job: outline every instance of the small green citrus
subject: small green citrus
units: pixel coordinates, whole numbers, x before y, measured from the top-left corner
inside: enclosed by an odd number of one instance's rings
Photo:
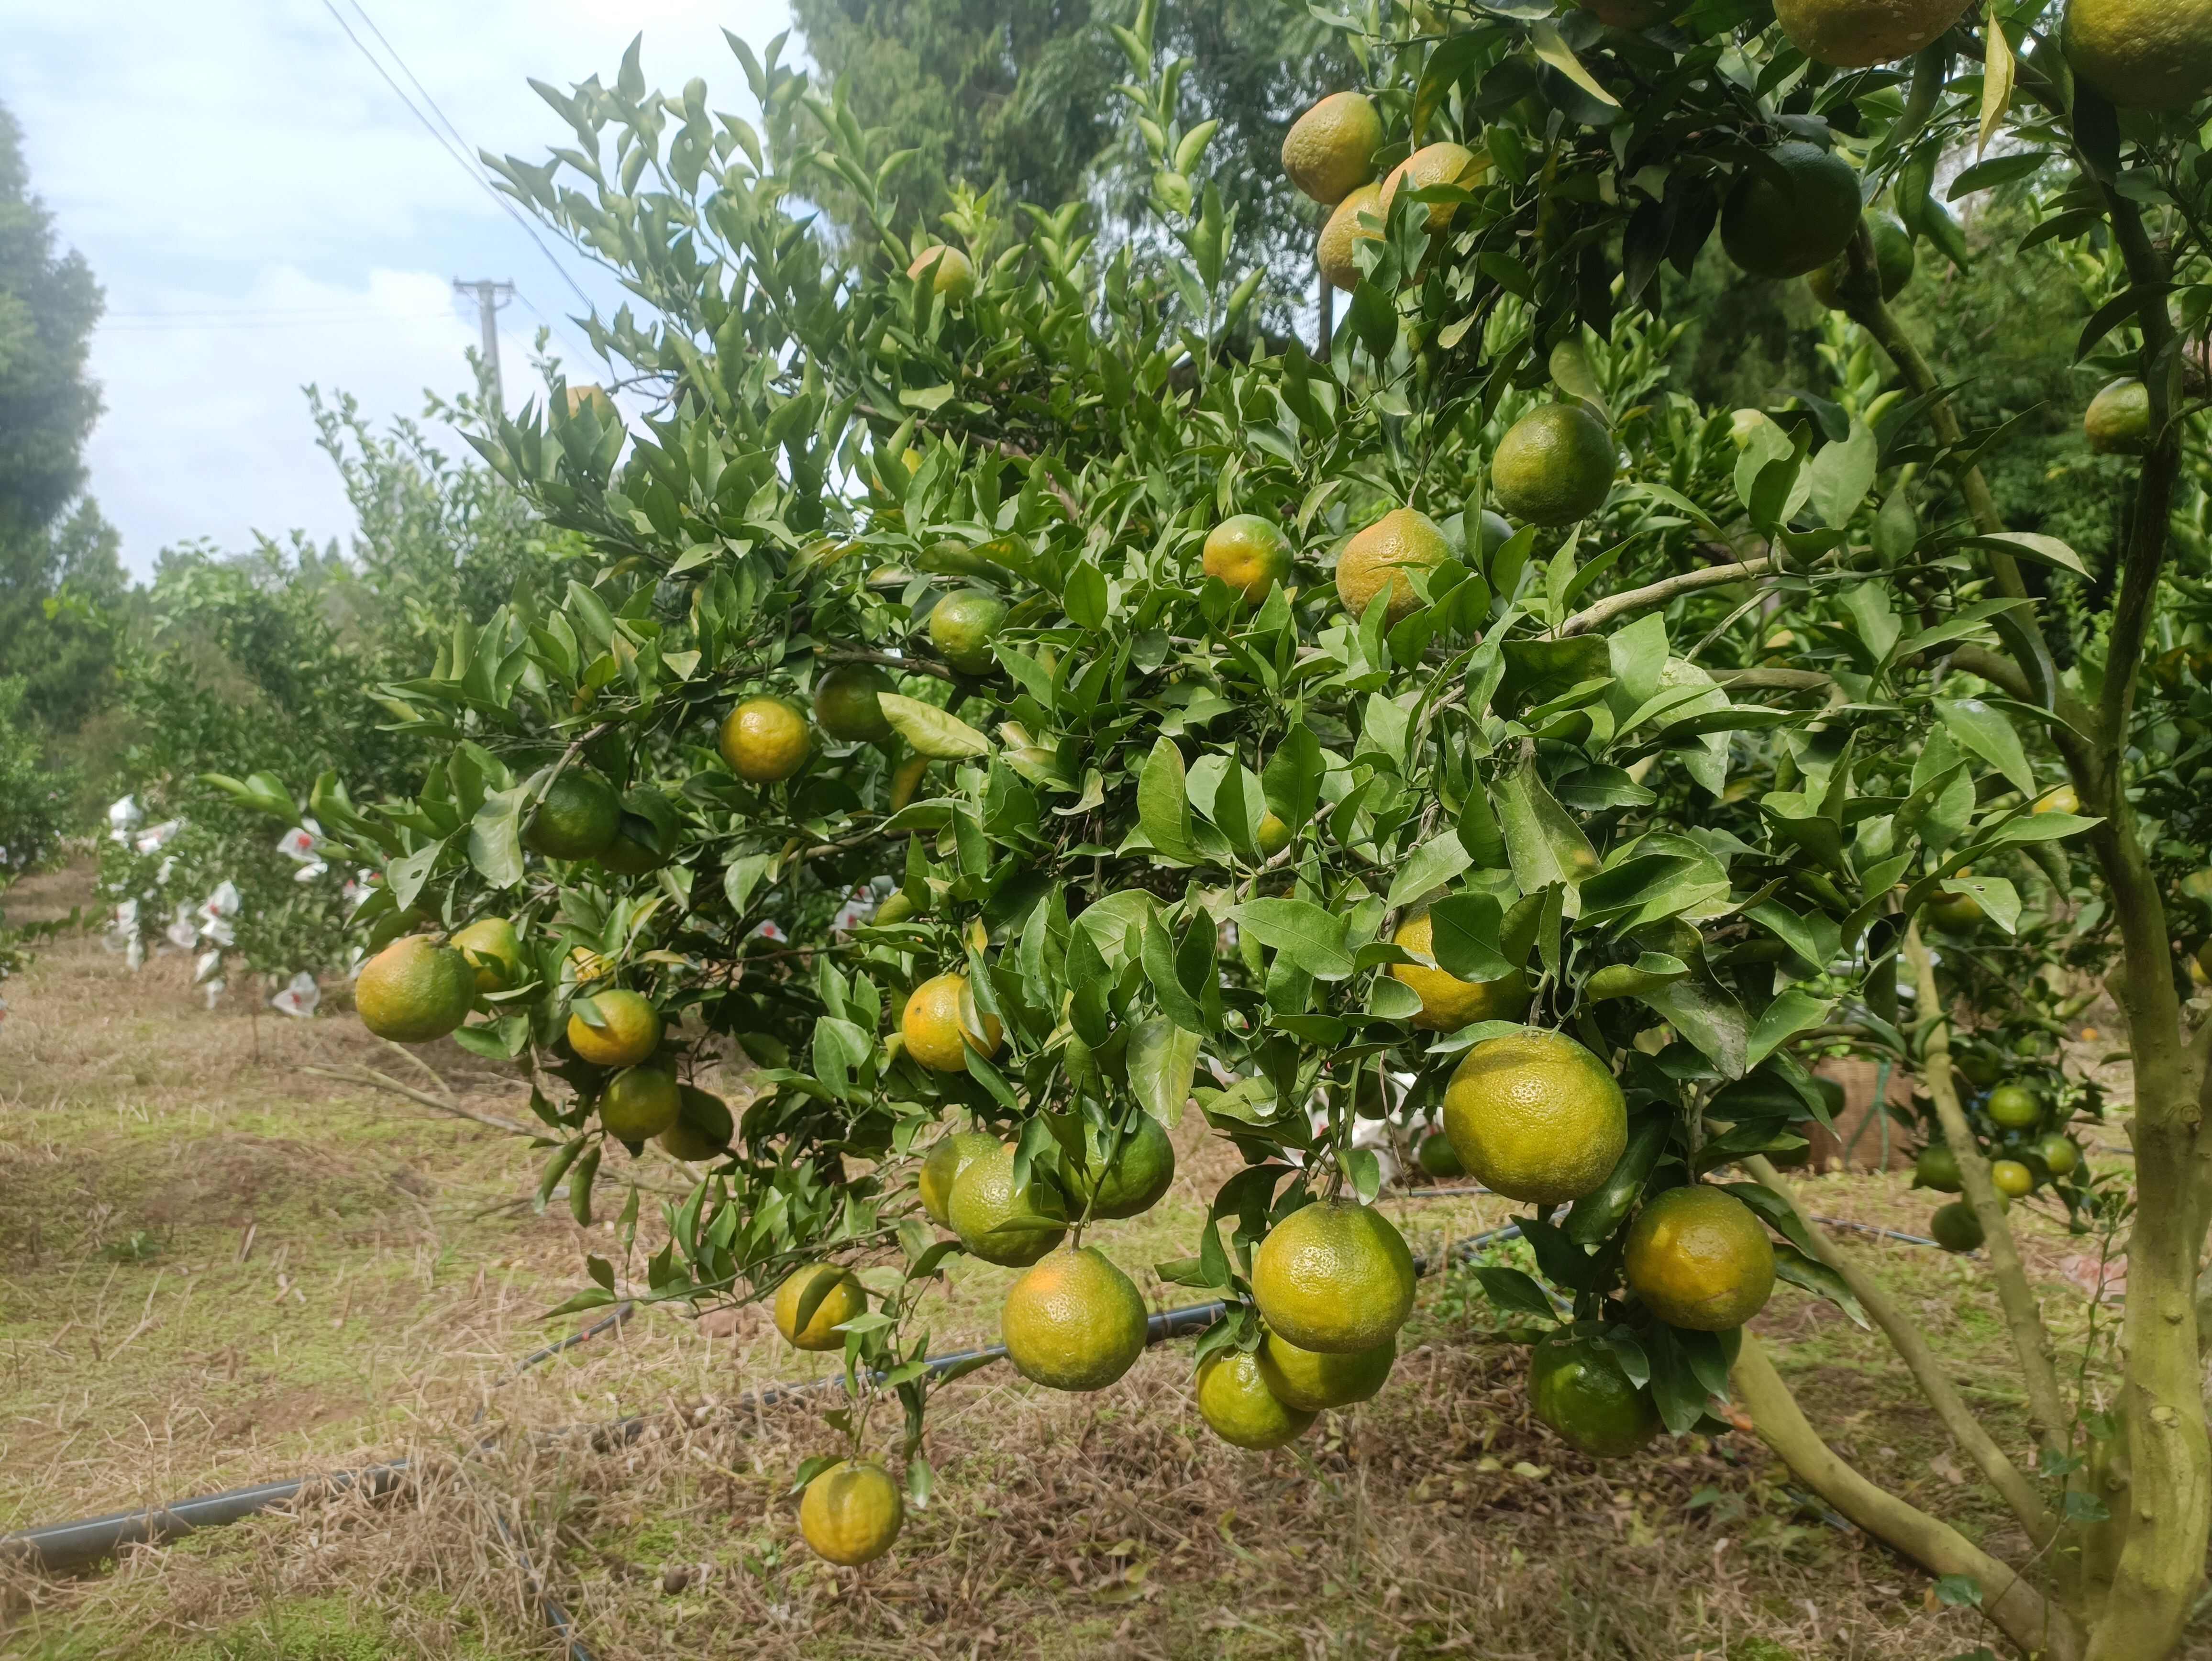
[[[1368,1349],[1344,1354],[1304,1350],[1271,1331],[1265,1335],[1255,1357],[1262,1379],[1270,1393],[1290,1409],[1309,1412],[1342,1408],[1373,1397],[1389,1377],[1396,1357],[1396,1337]]]
[[[1631,1381],[1613,1349],[1593,1339],[1556,1335],[1537,1343],[1532,1353],[1528,1389],[1532,1407],[1539,1420],[1582,1452],[1597,1457],[1621,1457],[1640,1450],[1659,1433],[1662,1423],[1648,1391]]]
[[[1195,1377],[1195,1395],[1200,1415],[1209,1427],[1223,1439],[1245,1450],[1261,1451],[1281,1446],[1302,1435],[1317,1416],[1313,1411],[1292,1409],[1272,1395],[1253,1354],[1233,1349],[1213,1353],[1200,1364]]]
[[[608,1083],[600,1098],[598,1110],[602,1127],[609,1135],[628,1142],[641,1142],[657,1137],[678,1122],[681,1107],[680,1090],[672,1074],[657,1068],[635,1065],[617,1074]]]
[[[866,1312],[866,1291],[849,1270],[833,1264],[816,1263],[794,1270],[780,1286],[774,1303],[774,1323],[786,1341],[799,1349],[820,1352],[842,1348],[845,1335],[836,1329]],[[817,1294],[819,1298],[802,1324],[800,1317],[807,1299]]]
[[[1492,484],[1503,508],[1514,517],[1542,526],[1562,526],[1588,517],[1605,503],[1617,473],[1618,457],[1613,440],[1604,424],[1580,403],[1553,403],[1539,408],[1518,420],[1500,441],[1492,461]]]
[[[968,589],[945,595],[930,612],[927,625],[928,640],[945,663],[963,674],[979,678],[994,673],[999,665],[991,644],[1009,611],[1006,602],[984,591]]]
[[[954,1178],[947,1207],[949,1224],[968,1251],[984,1261],[1008,1267],[1025,1267],[1037,1262],[1059,1246],[1066,1233],[1066,1205],[1064,1196],[1042,1172],[1032,1172],[1027,1183],[1018,1190],[1013,1183],[1014,1146],[1006,1143],[975,1158]]]
[[[576,860],[598,857],[612,843],[619,830],[621,807],[617,794],[605,778],[587,769],[572,765],[561,770],[551,781],[522,829],[521,840],[526,847],[550,859]]]
[[[1702,1183],[1666,1190],[1645,1203],[1627,1233],[1622,1260],[1628,1285],[1659,1319],[1673,1326],[1693,1330],[1723,1331],[1740,1326],[1765,1306],[1776,1279],[1776,1256],[1765,1227],[1743,1202],[1720,1189]]]
[[[1254,1255],[1250,1281],[1255,1305],[1270,1329],[1301,1348],[1339,1354],[1370,1349],[1392,1339],[1413,1307],[1415,1279],[1411,1254],[1398,1230],[1378,1210],[1343,1201],[1317,1201],[1290,1214],[1271,1229]]]
[[[1147,1314],[1143,1298],[1126,1275],[1095,1247],[1055,1249],[1029,1269],[1010,1288],[1001,1311],[1001,1337],[1018,1371],[1030,1380],[1060,1390],[1087,1391],[1105,1388],[1124,1375],[1146,1348]]]
[[[1725,198],[1722,217],[1723,244],[1730,259],[1750,275],[1777,278],[1802,276],[1829,262],[1843,251],[1856,231],[1862,209],[1858,174],[1847,161],[1814,144],[1791,140],[1767,152],[1773,168],[1745,167]]]

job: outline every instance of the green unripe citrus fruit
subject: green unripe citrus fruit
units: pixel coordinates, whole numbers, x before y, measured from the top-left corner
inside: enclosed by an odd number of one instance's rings
[[[1958,21],[1966,9],[1966,0],[1776,0],[1775,16],[1789,37],[1808,58],[1838,68],[1863,68],[1910,58],[1933,43]]]
[[[2036,1177],[2032,1168],[2021,1161],[2007,1159],[1992,1161],[1990,1167],[1990,1178],[1993,1188],[2008,1198],[2021,1198],[2032,1192],[2036,1183]]]
[[[1029,1182],[1018,1191],[1013,1183],[1013,1146],[1007,1143],[973,1159],[953,1181],[947,1207],[948,1222],[967,1250],[987,1262],[1009,1267],[1027,1267],[1054,1250],[1065,1238],[1066,1209],[1064,1197],[1042,1173],[1033,1172]]]
[[[688,1085],[679,1087],[680,1107],[678,1119],[656,1138],[659,1147],[672,1157],[689,1163],[719,1159],[726,1153],[734,1125],[726,1103],[711,1093]]]
[[[996,1153],[1000,1144],[996,1138],[986,1133],[970,1130],[942,1136],[925,1159],[917,1177],[918,1193],[927,1217],[940,1226],[951,1226],[949,1207],[951,1190],[957,1178],[978,1158]]]
[[[896,690],[891,679],[882,669],[872,665],[840,665],[817,679],[812,699],[816,725],[825,733],[839,742],[878,742],[889,737],[893,730],[878,702],[880,694]]]
[[[1304,1350],[1272,1332],[1266,1335],[1255,1355],[1260,1373],[1270,1393],[1290,1409],[1310,1412],[1340,1408],[1373,1397],[1390,1375],[1396,1356],[1395,1337],[1368,1350],[1339,1354]]]
[[[1079,1216],[1087,1202],[1092,1219],[1116,1220],[1138,1216],[1150,1210],[1171,1186],[1176,1169],[1173,1145],[1164,1127],[1149,1113],[1139,1112],[1135,1129],[1122,1139],[1119,1153],[1109,1167],[1111,1135],[1085,1134],[1087,1164],[1070,1175],[1072,1211]]]
[[[1335,1354],[1369,1350],[1393,1338],[1413,1304],[1414,1276],[1411,1253],[1395,1227],[1378,1210],[1346,1202],[1316,1201],[1285,1217],[1268,1232],[1254,1256],[1251,1276],[1253,1299],[1268,1328],[1301,1348]]]
[[[612,843],[619,830],[621,806],[614,789],[603,777],[586,768],[566,767],[551,781],[521,830],[524,846],[550,859],[575,860],[598,857]]]
[[[1862,210],[1858,173],[1846,161],[1809,143],[1793,141],[1778,145],[1767,154],[1778,172],[1747,167],[1741,173],[1725,200],[1722,217],[1723,243],[1729,259],[1753,276],[1778,278],[1804,275],[1834,259],[1855,234]]]
[[[460,929],[450,938],[449,944],[462,953],[474,970],[477,991],[486,993],[510,989],[522,983],[524,970],[520,938],[511,920],[495,917],[481,919]]]
[[[2113,103],[2124,107],[2172,108],[2192,103],[2212,88],[2212,0],[2069,0],[2062,33],[2062,46],[2073,70]]]
[[[2152,447],[2153,435],[2148,389],[2140,379],[2124,378],[2111,382],[2096,395],[2084,413],[2084,434],[2091,449],[2100,454],[2146,455]]]
[[[994,673],[999,666],[991,645],[1010,608],[995,595],[971,588],[948,594],[930,611],[927,626],[928,639],[944,661],[959,672],[978,678]]]
[[[919,279],[934,265],[933,290],[938,295],[957,304],[972,299],[976,285],[976,276],[973,264],[966,253],[948,245],[927,247],[916,255],[908,269],[908,277]]]
[[[1888,214],[1870,214],[1865,216],[1873,246],[1881,296],[1886,301],[1893,299],[1910,283],[1917,268],[1917,254],[1912,237],[1899,221]],[[1841,288],[1849,273],[1850,255],[1848,248],[1832,260],[1812,271],[1806,279],[1812,294],[1824,305],[1832,309],[1842,307]]]
[[[1195,1378],[1196,1403],[1206,1423],[1218,1436],[1237,1446],[1257,1451],[1281,1446],[1302,1435],[1317,1416],[1313,1411],[1293,1409],[1278,1399],[1267,1387],[1255,1356],[1240,1350],[1216,1351],[1200,1364]]]
[[[1937,1208],[1930,1218],[1929,1234],[1943,1250],[1956,1253],[1972,1252],[1984,1244],[1984,1231],[1972,1207],[1963,1202],[1953,1202]]]
[[[641,1142],[657,1137],[678,1122],[681,1108],[680,1088],[672,1074],[657,1068],[635,1065],[617,1074],[609,1082],[599,1102],[599,1116],[605,1134],[628,1142]]]
[[[1625,1149],[1627,1139],[1626,1099],[1612,1073],[1589,1050],[1557,1032],[1523,1032],[1475,1044],[1461,1062],[1446,1091],[1443,1125],[1468,1174],[1503,1196],[1549,1206],[1576,1200],[1601,1187]]]
[[[1617,473],[1618,458],[1613,438],[1604,424],[1582,404],[1556,403],[1536,409],[1517,421],[1501,440],[1492,462],[1492,487],[1504,509],[1516,518],[1542,526],[1561,526],[1586,518],[1603,505]]]
[[[1538,1419],[1580,1451],[1595,1457],[1620,1457],[1633,1453],[1650,1443],[1662,1430],[1661,1419],[1649,1393],[1632,1382],[1612,1349],[1591,1339],[1555,1335],[1538,1343],[1532,1353],[1528,1388],[1532,1407]]]
[[[1914,1185],[1940,1192],[1954,1193],[1961,1192],[1962,1178],[1955,1153],[1945,1143],[1934,1143],[1924,1148],[1917,1157],[1915,1165]]]
[[[2040,1122],[2043,1113],[2041,1102],[2033,1091],[2019,1084],[2006,1084],[1999,1086],[1990,1092],[1986,1106],[1990,1116],[1997,1124],[2006,1129],[2021,1129],[2032,1128]]]

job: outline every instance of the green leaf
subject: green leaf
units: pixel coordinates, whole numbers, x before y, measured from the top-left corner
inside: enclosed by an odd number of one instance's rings
[[[2091,575],[2081,557],[2069,545],[2057,538],[2036,533],[2008,532],[1961,538],[1950,545],[1983,547],[2070,571],[2085,578]]]
[[[1595,79],[1566,43],[1553,21],[1540,19],[1530,23],[1528,33],[1530,46],[1538,58],[1564,75],[1587,93],[1606,105],[1619,108],[1619,100]]]
[[[1741,1078],[1747,1070],[1750,1022],[1741,1005],[1729,994],[1694,981],[1684,981],[1638,995],[1642,1001],[1675,1027],[1681,1037],[1705,1055],[1726,1079]]]
[[[1310,902],[1290,898],[1264,898],[1245,902],[1231,913],[1236,922],[1265,946],[1273,948],[1299,970],[1318,980],[1335,982],[1348,978],[1354,971],[1354,959],[1346,946],[1346,920]]]
[[[510,888],[521,882],[524,873],[523,853],[519,838],[519,816],[522,804],[531,792],[528,784],[520,784],[506,790],[489,793],[471,820],[468,844],[470,861],[479,874],[497,888]]]
[[[951,760],[975,757],[988,754],[993,747],[986,735],[938,706],[894,693],[884,692],[878,697],[884,714],[896,731],[918,754],[937,760]]]
[[[1159,737],[1140,774],[1138,787],[1138,804],[1140,826],[1152,848],[1164,857],[1187,864],[1198,864],[1202,857],[1194,841],[1185,765],[1180,750],[1171,739]]]
[[[1472,864],[1472,857],[1455,830],[1438,836],[1416,850],[1400,869],[1389,891],[1385,904],[1396,910],[1444,885]]]
[[[1160,1015],[1139,1024],[1131,1033],[1127,1044],[1127,1068],[1130,1089],[1144,1109],[1171,1131],[1179,1124],[1190,1094],[1200,1045],[1200,1036]]]
[[[1504,916],[1498,899],[1488,893],[1449,896],[1435,903],[1429,910],[1431,934],[1431,951],[1439,967],[1462,979],[1475,982],[1495,980],[1510,973],[1516,965],[1506,953],[1500,938]]]
[[[1499,778],[1493,791],[1493,804],[1516,881],[1524,892],[1533,892],[1558,883],[1572,891],[1576,885],[1599,869],[1600,859],[1577,824],[1547,789],[1531,764],[1516,767]]]
[[[1960,743],[1995,767],[2021,792],[2032,797],[2037,789],[2034,775],[2017,733],[2006,716],[1980,699],[1936,699],[1931,700],[1942,723]]]
[[[1848,439],[1824,446],[1812,459],[1808,469],[1811,503],[1826,525],[1839,531],[1849,525],[1875,482],[1879,458],[1879,447],[1871,429],[1862,420],[1853,418]]]
[[[1799,988],[1790,988],[1775,998],[1752,1026],[1746,1054],[1746,1071],[1757,1067],[1780,1045],[1796,1035],[1821,1023],[1833,1007],[1833,1001],[1818,998]]]

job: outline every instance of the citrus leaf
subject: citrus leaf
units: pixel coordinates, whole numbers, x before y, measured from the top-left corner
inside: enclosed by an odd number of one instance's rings
[[[1620,101],[1594,78],[1561,36],[1555,24],[1547,19],[1531,23],[1528,36],[1532,50],[1544,62],[1554,68],[1586,92],[1605,104],[1618,108]]]
[[[985,734],[937,706],[895,693],[884,692],[878,696],[885,719],[917,753],[934,760],[951,760],[980,757],[989,753],[992,746]]]
[[[1263,944],[1278,951],[1298,969],[1321,981],[1348,979],[1354,970],[1354,960],[1345,946],[1346,920],[1310,902],[1288,898],[1262,898],[1244,903],[1231,912],[1234,920]]]
[[[1130,1035],[1126,1059],[1130,1089],[1145,1110],[1171,1131],[1178,1125],[1191,1092],[1200,1043],[1200,1037],[1161,1015],[1141,1023]]]

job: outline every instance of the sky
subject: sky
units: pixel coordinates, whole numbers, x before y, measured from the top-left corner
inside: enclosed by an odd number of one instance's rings
[[[724,27],[760,49],[789,24],[786,0],[202,0],[191,6],[153,6],[142,0],[9,0],[0,97],[22,125],[33,189],[53,211],[58,240],[82,252],[106,290],[107,312],[91,352],[106,409],[88,449],[91,492],[121,534],[125,567],[143,577],[162,547],[204,537],[230,551],[251,547],[255,532],[345,538],[352,520],[332,466],[316,447],[301,386],[352,392],[373,417],[420,415],[426,389],[450,394],[471,386],[465,352],[480,338],[476,301],[453,293],[453,278],[513,280],[520,295],[499,319],[508,405],[529,395],[532,338],[550,319],[570,380],[597,379],[580,332],[565,320],[583,305],[554,264],[434,140],[341,27],[341,18],[422,105],[378,33],[472,148],[538,159],[570,131],[526,84],[533,77],[562,88],[595,74],[610,82],[631,38],[641,32],[647,83],[672,90],[703,76],[717,110],[755,113]],[[604,308],[618,293],[605,277],[541,231],[568,274]]]

